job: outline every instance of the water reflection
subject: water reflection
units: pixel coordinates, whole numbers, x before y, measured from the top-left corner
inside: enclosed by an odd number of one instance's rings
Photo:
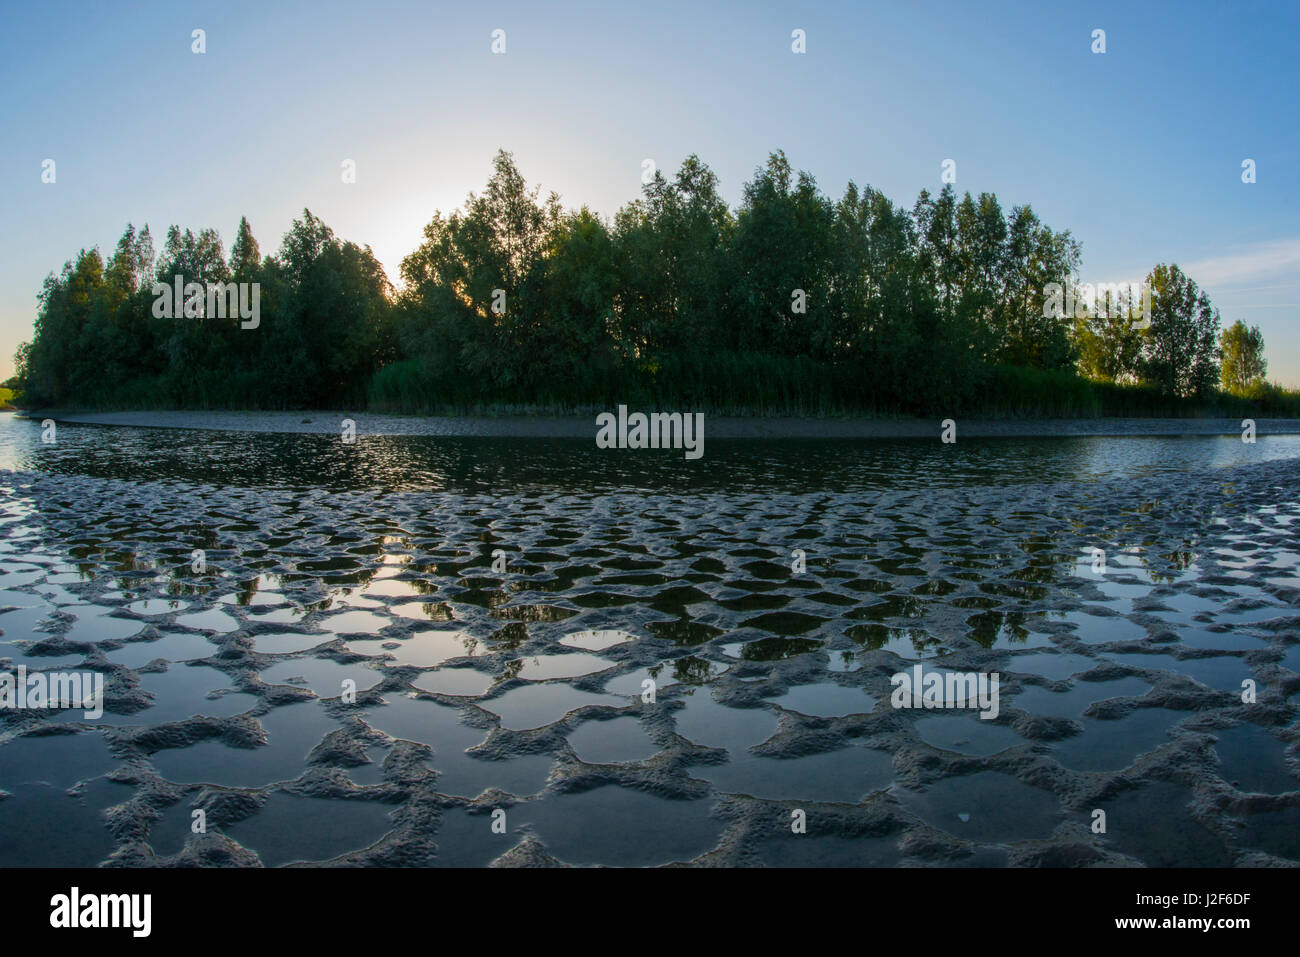
[[[1252,447],[1233,437],[1138,437],[982,438],[947,447],[927,439],[785,440],[778,441],[710,439],[708,457],[695,461],[654,454],[611,456],[592,442],[573,439],[364,436],[351,446],[330,435],[192,431],[72,424],[60,424],[57,444],[42,445],[39,424],[4,414],[0,435],[0,467],[134,481],[141,476],[202,486],[214,483],[244,487],[477,491],[577,486],[589,491],[617,488],[716,491],[799,490],[815,481],[818,487],[844,491],[1019,484],[1029,475],[1037,482],[1090,481],[1123,473],[1135,478],[1300,455],[1300,436],[1264,435]]]
[[[1232,726],[1241,682],[1254,679],[1276,725],[1295,718],[1268,683],[1299,660],[1289,639],[1300,559],[1293,534],[1300,504],[1237,472],[1230,493],[1202,468],[1300,453],[1300,438],[1265,436],[1255,448],[1221,439],[982,439],[949,449],[930,442],[713,442],[704,464],[650,455],[612,457],[574,440],[370,438],[350,448],[327,436],[176,432],[67,426],[54,447],[34,445],[26,423],[0,423],[0,460],[31,472],[0,479],[0,658],[5,666],[91,664],[107,673],[120,700],[141,689],[143,707],[109,709],[123,752],[193,799],[206,783],[256,790],[262,799],[291,782],[345,780],[443,806],[495,787],[522,799],[552,854],[567,846],[574,860],[635,861],[608,833],[581,840],[558,823],[594,792],[591,808],[646,809],[656,834],[683,821],[711,833],[713,799],[869,803],[889,788],[892,827],[970,842],[1042,838],[1068,817],[1054,774],[1133,775],[1125,801],[1147,800],[1135,786],[1198,715]],[[886,704],[899,658],[943,670],[997,670],[1005,676],[1003,719],[895,711]],[[1204,761],[1187,773],[1219,774],[1230,787],[1279,789],[1288,782],[1282,737],[1227,728],[1217,745],[1222,767]],[[45,716],[0,714],[0,767],[27,776]],[[471,827],[447,811],[436,860],[487,862]],[[291,834],[280,851],[252,823],[241,830],[269,862],[319,853]],[[331,847],[359,849],[388,815],[372,806]],[[1183,851],[1120,839],[1104,844],[1165,861]],[[259,826],[293,827],[291,804],[269,802]],[[1025,745],[1037,756],[1025,774],[1006,752]],[[104,774],[127,759],[107,752],[87,773]],[[321,819],[346,831],[347,814],[322,804]],[[1246,762],[1223,755],[1235,745],[1261,757]],[[905,856],[892,836],[879,859]],[[1092,569],[1095,547],[1106,549],[1106,571]],[[662,797],[627,798],[629,787]],[[968,860],[996,861],[986,847]]]

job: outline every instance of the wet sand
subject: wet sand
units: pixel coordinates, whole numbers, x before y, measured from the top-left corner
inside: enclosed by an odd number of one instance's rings
[[[1300,459],[1102,481],[878,490],[867,496],[810,488],[637,491],[507,487],[463,493],[310,487],[254,488],[138,476],[133,480],[34,471],[0,472],[1,659],[102,672],[109,710],[99,723],[34,710],[0,712],[0,828],[83,836],[66,848],[71,863],[134,866],[286,864],[465,866],[591,865],[1126,866],[1296,864],[1300,772]],[[890,676],[915,665],[1002,674],[1001,713],[991,722],[969,713],[892,709]],[[1108,573],[1090,571],[1090,549],[1107,548]],[[190,833],[193,809],[207,811],[208,833]],[[189,556],[201,545],[210,567],[197,574]],[[5,851],[6,865],[24,862],[22,841]],[[495,810],[507,812],[507,834],[491,832]],[[791,832],[792,812],[806,813],[807,834]],[[806,552],[807,571],[792,571],[792,549]],[[1257,701],[1242,701],[1242,680],[1257,683]],[[1091,830],[1094,810],[1107,812],[1106,833]],[[506,571],[492,568],[493,547],[507,551]]]

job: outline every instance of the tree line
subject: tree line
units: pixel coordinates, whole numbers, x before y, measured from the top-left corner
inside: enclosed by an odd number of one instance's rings
[[[401,289],[394,288],[369,248],[343,241],[307,210],[293,222],[276,253],[263,256],[244,218],[227,258],[217,231],[170,228],[160,254],[148,230],[129,226],[110,257],[84,249],[40,290],[34,338],[18,350],[14,385],[26,406],[309,408],[363,406],[403,411],[522,407],[573,408],[639,402],[699,410],[778,413],[950,413],[1091,414],[1183,411],[1218,407],[1231,396],[1270,408],[1300,410],[1296,396],[1266,385],[1262,336],[1239,322],[1226,331],[1208,298],[1176,265],[1157,265],[1148,276],[1150,315],[1112,308],[1052,310],[1049,289],[1078,285],[1081,244],[1041,222],[1028,205],[1004,209],[995,195],[922,191],[910,210],[852,182],[836,202],[777,151],[754,173],[734,211],[720,196],[716,175],[695,155],[670,179],[659,172],[610,220],[527,186],[509,153],[500,151],[485,190],[448,215],[435,214],[419,247],[401,262]],[[258,283],[261,315],[254,329],[202,308],[161,312],[156,303],[179,275],[185,283]]]

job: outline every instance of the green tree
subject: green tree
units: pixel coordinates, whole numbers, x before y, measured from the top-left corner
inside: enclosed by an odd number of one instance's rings
[[[938,317],[919,278],[916,231],[909,213],[869,186],[861,190],[851,181],[842,199],[836,204],[831,246],[830,312],[836,341],[844,343],[843,355],[857,368],[871,373],[862,375],[864,391],[876,407],[897,406],[904,398],[913,402],[931,393],[937,384],[928,379],[935,349],[943,348],[936,336]]]
[[[471,194],[463,209],[444,218],[439,212],[425,228],[425,242],[402,262],[402,274],[408,291],[404,299],[401,339],[409,353],[419,358],[426,375],[448,380],[454,376],[471,376],[456,391],[502,397],[502,389],[519,396],[538,382],[541,372],[532,350],[547,331],[546,270],[564,227],[559,200],[553,193],[543,202],[537,188],[529,189],[510,154],[500,150],[494,160],[494,171],[482,196]]]
[[[1108,312],[1076,319],[1074,336],[1077,355],[1077,368],[1080,374],[1097,381],[1121,382],[1138,376],[1143,343],[1143,333],[1137,324],[1139,320],[1131,315]]]
[[[744,198],[737,215],[729,249],[736,273],[740,335],[733,343],[745,350],[773,350],[781,354],[804,355],[827,360],[842,352],[846,344],[844,330],[835,328],[830,307],[830,244],[833,238],[834,205],[818,191],[813,177],[801,171],[796,178],[784,153],[777,150],[744,188]]]
[[[1244,395],[1263,384],[1267,369],[1267,364],[1264,355],[1264,339],[1258,326],[1248,328],[1240,319],[1222,331],[1219,343],[1222,358],[1221,381],[1223,390],[1236,395]]]
[[[258,244],[253,236],[246,217],[241,217],[237,230],[236,239],[232,245],[229,266],[231,274],[242,281],[244,277],[251,276],[261,264]]]
[[[24,341],[19,343],[13,356],[14,374],[6,385],[16,391],[23,391],[26,387],[26,382],[29,372],[31,346],[29,342]]]
[[[1151,292],[1151,318],[1144,335],[1141,365],[1144,378],[1156,385],[1165,395],[1185,397],[1205,395],[1213,388],[1219,377],[1217,338],[1220,320],[1207,295],[1175,265],[1158,264],[1147,277]]]
[[[339,240],[327,225],[304,208],[302,219],[295,219],[283,239],[279,252],[259,274],[264,280],[263,328],[242,331],[232,325],[231,336],[252,337],[260,344],[256,379],[272,404],[296,407],[322,406],[360,400],[362,385],[376,370],[391,337],[388,320],[391,288],[386,276],[370,248]]]
[[[622,208],[616,215],[614,229],[620,284],[614,305],[620,339],[630,344],[636,361],[650,370],[666,355],[703,356],[719,343],[735,342],[739,339],[730,319],[733,259],[728,255],[728,243],[735,221],[718,192],[717,176],[694,154],[685,159],[671,182],[659,172],[643,189],[643,198]]]
[[[106,267],[105,276],[107,284],[124,298],[131,296],[148,284],[153,272],[154,254],[152,242],[147,225],[137,236],[134,226],[129,223]]]
[[[1045,369],[1066,369],[1077,357],[1071,338],[1072,325],[1068,317],[1053,318],[1044,308],[1048,284],[1068,282],[1077,271],[1081,257],[1081,245],[1067,232],[1056,232],[1041,222],[1029,206],[1013,208],[1010,214],[1001,272],[1002,287],[999,299],[1001,337],[996,355],[1000,362]]]

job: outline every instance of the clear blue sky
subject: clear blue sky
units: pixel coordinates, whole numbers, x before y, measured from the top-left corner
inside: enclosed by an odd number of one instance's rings
[[[8,377],[16,343],[29,337],[41,280],[86,246],[110,252],[126,223],[149,224],[160,248],[168,224],[218,227],[228,249],[240,216],[247,215],[264,252],[275,251],[291,219],[307,206],[346,239],[371,245],[393,279],[435,209],[450,210],[485,183],[496,148],[510,149],[528,180],[607,215],[638,194],[643,158],[671,171],[692,151],[713,167],[733,205],[756,166],[778,147],[837,199],[850,178],[910,207],[921,187],[939,189],[942,160],[956,159],[958,192],[994,190],[1005,207],[1029,203],[1047,223],[1082,240],[1084,280],[1139,280],[1155,262],[1178,262],[1209,291],[1227,323],[1239,318],[1263,328],[1272,379],[1300,388],[1300,242],[1297,3],[1108,3],[862,2],[713,4],[347,2],[263,3],[45,3],[0,11],[0,377]],[[791,30],[806,30],[807,54],[791,53]],[[491,54],[491,32],[506,30],[507,54]],[[191,53],[191,30],[205,29],[207,53]],[[340,163],[356,160],[357,183],[341,183]],[[1245,157],[1257,162],[1257,183],[1240,182]],[[1091,53],[1091,32],[1105,29],[1107,53]],[[41,183],[41,163],[57,163],[57,183]]]

